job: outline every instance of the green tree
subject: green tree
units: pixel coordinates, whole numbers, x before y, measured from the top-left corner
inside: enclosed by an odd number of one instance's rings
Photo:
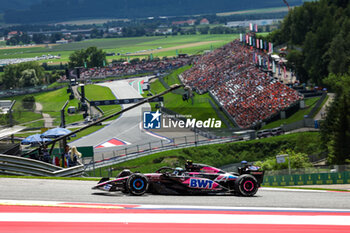
[[[35,86],[40,82],[36,74],[36,71],[33,69],[26,69],[21,72],[21,76],[19,80],[19,83],[20,87],[28,87]]]
[[[287,54],[288,66],[289,66],[294,68],[298,78],[300,80],[303,82],[306,82],[307,80],[307,72],[304,67],[303,65],[304,57],[302,52],[298,50],[292,50]]]
[[[48,38],[44,35],[46,34],[34,34],[32,39],[35,44],[41,44]]]
[[[312,165],[309,161],[308,155],[304,153],[298,153],[290,149],[285,150],[287,151],[282,151],[278,154],[288,154],[289,156],[284,163],[277,163],[276,159],[277,158],[273,157],[268,158],[263,161],[259,161],[254,164],[258,166],[259,166],[264,170],[266,171],[288,169],[288,161],[290,158],[290,164],[292,169],[296,169],[303,168],[312,167]]]
[[[334,89],[336,93],[336,97],[331,106],[328,110],[326,119],[321,125],[321,138],[325,150],[328,151],[329,156],[328,157],[329,162],[333,164],[339,164],[350,163],[350,95],[350,75],[339,76],[332,74],[324,81],[328,84]]]
[[[44,81],[45,77],[44,68],[41,66],[36,62],[28,62],[24,63],[9,65],[4,68],[3,83],[3,84],[7,89],[12,88],[19,88],[31,86],[40,84]],[[26,70],[32,70],[29,72],[22,72]],[[32,80],[33,81],[29,81],[27,80]]]
[[[34,96],[25,96],[22,101],[22,105],[24,109],[31,110],[33,110],[35,105],[35,100]]]
[[[203,27],[202,27],[198,29],[200,34],[208,34],[209,32],[209,28],[210,30],[209,26],[205,26]]]
[[[77,67],[81,67],[85,65],[85,61],[88,68],[98,67],[102,67],[104,62],[105,60],[106,62],[106,53],[101,49],[96,48],[98,47],[88,47],[90,48],[78,50],[71,54],[69,58],[68,66],[71,68]]]

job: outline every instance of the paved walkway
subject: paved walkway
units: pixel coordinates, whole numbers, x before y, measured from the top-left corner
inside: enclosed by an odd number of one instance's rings
[[[327,113],[327,107],[329,107],[334,100],[335,96],[335,94],[333,93],[329,93],[327,94],[329,98],[328,99],[325,104],[324,104],[320,110],[316,115],[314,118],[314,120],[320,120],[325,118]]]
[[[16,133],[24,129],[26,127],[21,126],[17,126],[19,125],[7,128],[1,129],[0,130],[0,138],[2,138]]]
[[[52,128],[53,126],[54,119],[48,114],[47,113],[43,113],[42,111],[43,107],[41,103],[35,102],[36,106],[35,113],[39,113],[42,114],[44,121],[44,127],[47,128]]]

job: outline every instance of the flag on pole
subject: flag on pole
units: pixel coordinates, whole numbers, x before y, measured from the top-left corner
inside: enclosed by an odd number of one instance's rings
[[[259,54],[259,66],[261,66],[261,56]]]
[[[255,24],[255,32],[258,32],[258,26],[259,25]]]
[[[276,65],[274,60],[273,59],[272,65],[273,73],[276,73]]]
[[[255,40],[255,38],[252,38],[253,47],[256,47]]]
[[[263,40],[261,38],[260,43],[260,49],[263,49]]]
[[[249,36],[249,45],[252,45],[252,37]]]
[[[259,48],[260,45],[259,40],[260,39],[256,39],[256,44],[257,46],[255,47]]]
[[[240,42],[244,41],[243,40],[243,37],[241,32],[240,34]]]
[[[250,22],[249,27],[250,31],[253,31],[253,24],[251,23]]]
[[[271,43],[271,51],[269,52],[273,53],[273,43]]]
[[[278,75],[281,75],[281,68],[280,70],[281,66],[280,68],[280,63],[278,63]]]

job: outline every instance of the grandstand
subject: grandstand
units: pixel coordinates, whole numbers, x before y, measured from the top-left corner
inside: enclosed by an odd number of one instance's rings
[[[264,61],[266,70],[269,70],[270,58],[263,50],[244,45],[236,40],[218,49],[201,57],[194,61],[193,67],[182,74],[180,78],[183,83],[192,87],[200,94],[210,92],[212,95],[225,111],[231,115],[240,128],[248,128],[256,126],[276,114],[301,100],[302,96],[298,92],[275,80],[268,72],[264,72],[259,65]]]

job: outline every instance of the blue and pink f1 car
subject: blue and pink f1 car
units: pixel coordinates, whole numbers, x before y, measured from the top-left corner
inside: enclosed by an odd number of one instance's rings
[[[178,168],[162,167],[154,173],[145,174],[137,173],[133,173],[129,170],[123,170],[115,179],[111,180],[108,178],[102,178],[97,185],[92,188],[111,192],[118,191],[125,193],[129,193],[133,195],[142,195],[147,192],[155,194],[166,194],[170,195],[183,194],[208,194],[223,193],[240,195],[245,196],[251,196],[255,195],[263,180],[264,172],[259,169],[261,168],[254,166],[247,166],[238,169],[238,173],[231,173],[223,171],[217,168],[202,164],[196,164],[191,162],[187,162],[185,168],[186,169]]]

